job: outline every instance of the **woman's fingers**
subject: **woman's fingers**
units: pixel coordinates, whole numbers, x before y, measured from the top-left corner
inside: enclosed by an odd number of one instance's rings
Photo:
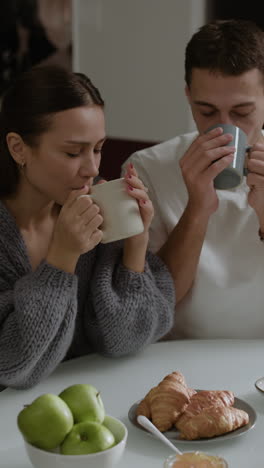
[[[63,206],[64,207],[67,209],[71,206],[83,195],[87,195],[89,188],[86,184],[82,189],[76,190],[72,190],[70,193]]]
[[[103,236],[103,232],[101,230],[97,229],[95,229],[92,233],[90,239],[90,241],[93,245],[94,248],[98,243],[102,242],[101,241]]]
[[[80,221],[85,228],[87,227],[92,231],[99,227],[102,223],[103,222],[103,218],[100,213],[99,207],[95,204],[93,204],[82,216]]]
[[[108,181],[104,179],[101,179],[99,180],[98,181],[95,185],[103,184],[104,183]]]
[[[69,196],[66,202],[63,206],[57,221],[55,229],[56,233],[54,237],[54,242],[65,249],[65,251],[76,251],[80,254],[91,250],[101,241],[102,233],[99,228],[103,221],[99,208],[93,201],[92,197],[87,195],[88,186],[85,189],[72,191]]]
[[[133,167],[132,170],[130,167],[130,170],[126,172],[124,179],[125,179],[129,191],[133,191],[134,189],[135,193],[139,193],[135,190],[144,192],[145,194],[148,192],[148,188],[146,187],[138,176],[136,171]]]
[[[139,202],[139,206],[140,212],[145,229],[146,232],[148,230],[151,223],[152,219],[154,215],[154,209],[151,201],[149,200],[151,199],[145,200],[141,199]]]
[[[138,177],[137,171],[136,170],[133,164],[132,163],[128,163],[130,164],[127,164],[126,169],[126,173],[130,175]]]

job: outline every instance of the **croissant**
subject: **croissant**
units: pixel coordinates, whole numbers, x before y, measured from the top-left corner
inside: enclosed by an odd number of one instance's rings
[[[186,421],[193,417],[197,415],[202,411],[211,407],[222,406],[232,406],[234,402],[234,393],[230,391],[210,391],[204,390],[198,392],[192,396],[189,403],[182,414],[176,422],[177,429],[181,430],[181,427],[185,425]]]
[[[175,423],[180,414],[182,413],[189,402],[191,396],[195,393],[195,390],[188,388],[183,375],[179,372],[173,372],[168,375],[155,387],[151,389],[137,407],[136,415],[143,415],[152,420],[153,424],[161,431],[165,431],[171,428]]]
[[[249,416],[245,411],[229,406],[219,406],[206,409],[190,418],[185,420],[185,424],[181,424],[180,434],[180,438],[188,440],[191,440],[203,438],[208,438],[223,434],[234,430],[245,425],[249,422]]]
[[[185,427],[187,421],[201,413],[201,412],[210,408],[217,407],[232,406],[234,402],[234,393],[230,391],[216,391],[212,390],[210,391],[204,390],[199,392],[192,396],[189,403],[182,414],[176,422],[176,426],[178,430],[182,431]]]

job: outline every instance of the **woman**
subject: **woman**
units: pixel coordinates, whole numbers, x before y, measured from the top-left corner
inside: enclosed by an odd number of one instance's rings
[[[144,346],[161,338],[172,326],[174,305],[174,288],[170,274],[159,258],[146,252],[148,241],[148,230],[153,214],[152,204],[134,168],[130,165],[125,176],[128,193],[138,201],[145,229],[143,233],[120,242],[100,245],[102,217],[96,204],[88,197],[79,197],[88,193],[98,172],[105,133],[103,101],[98,91],[87,77],[55,67],[38,67],[23,74],[7,92],[3,99],[0,119],[0,384],[16,388],[30,387],[49,374],[63,360],[96,351],[108,356],[119,356],[137,351]]]

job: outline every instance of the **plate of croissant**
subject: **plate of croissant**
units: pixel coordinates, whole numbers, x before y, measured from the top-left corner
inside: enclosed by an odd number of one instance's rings
[[[150,419],[154,425],[170,439],[182,442],[196,442],[221,440],[238,436],[246,432],[255,426],[256,418],[256,413],[252,407],[243,400],[235,397],[233,392],[228,390],[195,390],[187,386],[185,378],[181,372],[175,371],[165,376],[163,380],[156,386],[150,389],[143,399],[133,404],[130,409],[128,415],[130,422],[141,430],[146,431],[137,421],[137,415],[143,415]]]

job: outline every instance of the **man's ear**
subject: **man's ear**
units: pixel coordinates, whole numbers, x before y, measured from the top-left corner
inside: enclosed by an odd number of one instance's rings
[[[187,84],[185,87],[185,94],[190,105],[190,90]]]
[[[6,141],[9,151],[11,155],[15,161],[19,166],[24,166],[26,163],[26,146],[21,136],[18,134],[14,132],[9,132],[6,137]]]

